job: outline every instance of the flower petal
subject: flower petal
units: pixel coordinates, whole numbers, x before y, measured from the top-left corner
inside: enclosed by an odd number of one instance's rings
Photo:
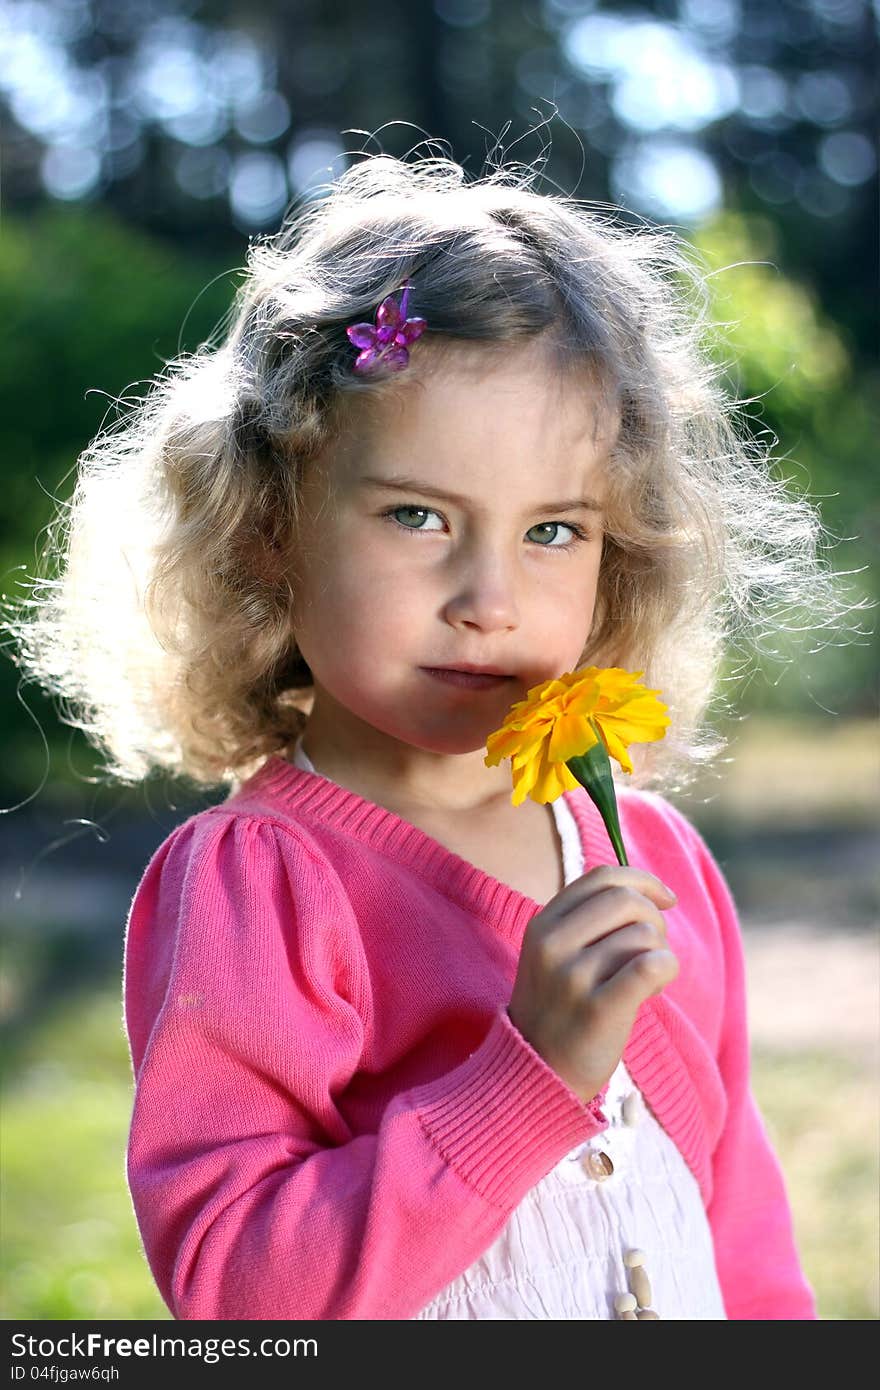
[[[528,702],[543,703],[563,696],[567,693],[568,687],[562,679],[554,678],[531,688],[528,692]]]
[[[397,337],[398,341],[409,343],[413,342],[420,337],[427,327],[427,322],[424,318],[418,317],[414,317],[407,320],[398,332]]]
[[[617,708],[598,709],[594,717],[600,725],[613,725],[619,737],[627,743],[634,742],[652,741],[662,738],[671,721],[666,711],[667,707],[647,693],[645,698],[634,697],[620,702]]]
[[[604,744],[610,756],[615,758],[619,763],[623,771],[632,774],[633,766],[627,751],[626,745],[612,728],[596,719],[602,735]]]
[[[534,756],[546,735],[544,729],[522,730],[506,727],[489,735],[486,743],[492,761],[486,760],[488,766],[496,765],[502,758],[511,757]]]
[[[376,312],[376,323],[379,328],[388,327],[395,333],[402,323],[402,318],[400,307],[393,296],[389,296],[380,303]]]
[[[349,326],[345,331],[352,344],[360,348],[368,348],[376,342],[376,328],[370,323],[358,323]]]
[[[586,719],[573,714],[562,714],[554,723],[548,747],[548,756],[553,760],[564,763],[570,758],[587,752],[596,743],[596,736]]]
[[[544,744],[538,759],[532,761],[530,765],[530,781],[529,794],[532,799],[542,804],[555,800],[563,791],[576,788],[579,784],[565,764],[551,760],[548,755],[548,746]]]
[[[379,349],[374,347],[369,347],[361,352],[355,361],[354,366],[354,370],[362,372],[369,370],[378,362],[380,356]]]
[[[407,366],[409,361],[409,355],[408,351],[405,347],[391,346],[384,350],[381,356],[383,364],[393,370],[399,370]]]

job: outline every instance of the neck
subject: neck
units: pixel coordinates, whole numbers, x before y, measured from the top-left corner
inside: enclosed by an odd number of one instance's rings
[[[397,810],[402,807],[417,813],[478,814],[510,802],[512,786],[509,764],[505,761],[489,769],[485,764],[485,746],[459,754],[421,748],[393,736],[353,715],[316,682],[314,699],[301,745],[317,772],[373,802]]]

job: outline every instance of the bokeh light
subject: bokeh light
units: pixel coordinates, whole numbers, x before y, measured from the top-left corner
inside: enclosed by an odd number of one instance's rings
[[[701,151],[689,145],[667,139],[636,141],[614,164],[612,184],[615,197],[625,205],[646,209],[653,215],[662,218],[673,214],[686,220],[698,222],[720,207],[723,199],[722,183],[714,162]]]
[[[238,156],[232,163],[229,186],[230,204],[235,218],[245,226],[266,225],[277,221],[288,200],[288,182],[283,161],[275,155],[267,153],[249,153]]]

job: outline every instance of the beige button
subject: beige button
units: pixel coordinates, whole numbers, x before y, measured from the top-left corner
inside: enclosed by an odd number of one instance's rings
[[[622,1108],[622,1113],[623,1123],[630,1127],[635,1127],[639,1121],[639,1096],[637,1091],[632,1091],[626,1095],[623,1101]]]
[[[629,1268],[640,1266],[645,1264],[646,1257],[643,1251],[637,1249],[633,1249],[626,1252],[624,1256],[624,1265]]]
[[[615,1296],[614,1301],[615,1311],[620,1314],[634,1312],[637,1306],[636,1299],[632,1293],[620,1293]]]
[[[614,1172],[614,1166],[609,1156],[604,1152],[589,1151],[583,1158],[582,1165],[585,1172],[596,1181],[603,1181]]]
[[[659,1314],[649,1308],[640,1308],[635,1316],[637,1320],[659,1320]]]
[[[639,1308],[649,1308],[651,1303],[651,1286],[645,1269],[640,1265],[630,1268],[629,1279],[630,1287],[637,1300]]]

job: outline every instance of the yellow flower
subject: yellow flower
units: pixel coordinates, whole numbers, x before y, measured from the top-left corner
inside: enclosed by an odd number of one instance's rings
[[[519,806],[527,796],[540,803],[548,803],[564,792],[582,785],[567,765],[568,760],[587,753],[601,740],[607,753],[629,774],[633,769],[627,750],[628,744],[660,740],[671,722],[666,712],[668,707],[656,698],[659,693],[636,684],[644,672],[591,666],[550,680],[530,689],[527,698],[512,705],[501,728],[488,736],[486,766],[496,766],[502,758],[510,757],[514,789],[511,803]]]

